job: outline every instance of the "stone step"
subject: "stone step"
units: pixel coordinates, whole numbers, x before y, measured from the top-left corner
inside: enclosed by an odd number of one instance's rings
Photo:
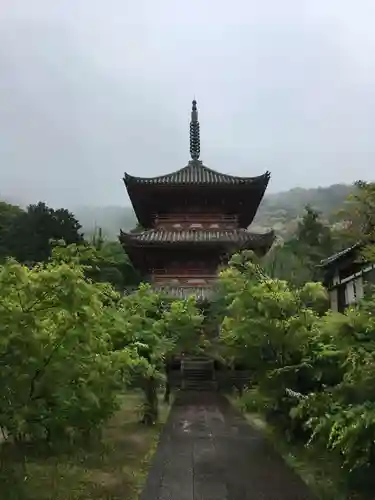
[[[201,391],[213,391],[217,390],[217,383],[215,380],[215,373],[213,360],[204,356],[190,356],[183,359],[181,364],[182,390]]]
[[[186,369],[186,368],[181,371],[184,373],[207,373],[207,374],[215,372],[213,371],[215,370],[207,369]]]
[[[214,370],[214,368],[212,365],[206,364],[196,364],[198,363],[190,364],[191,363],[182,365],[181,369],[184,370],[206,370],[204,371],[210,370]]]
[[[214,378],[213,374],[184,374],[183,378],[187,380],[214,380]]]
[[[181,365],[183,370],[186,369],[213,369],[214,365],[213,361],[209,359],[199,358],[190,358],[182,360]]]

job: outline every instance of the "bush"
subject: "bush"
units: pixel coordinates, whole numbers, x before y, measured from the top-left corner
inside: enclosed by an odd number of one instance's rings
[[[286,281],[270,279],[253,259],[243,255],[234,257],[228,270],[223,272],[221,278],[221,288],[226,301],[226,309],[221,330],[221,341],[230,356],[239,358],[253,371],[258,390],[246,390],[240,402],[245,411],[260,410],[290,438],[320,449],[328,450],[339,459],[350,480],[363,481],[364,471],[375,468],[375,295],[374,291],[354,307],[349,308],[344,314],[326,312],[326,293],[319,283],[308,283],[300,288],[290,287]]]
[[[93,284],[85,278],[83,268],[77,264],[52,262],[31,269],[9,260],[0,270],[0,427],[6,436],[16,441],[43,439],[53,442],[63,436],[72,438],[89,433],[98,428],[114,411],[117,405],[117,395],[127,381],[132,364],[135,360],[135,352],[130,349],[113,352],[111,336],[116,329],[123,330],[124,320],[117,312],[111,301],[115,296],[110,286]]]

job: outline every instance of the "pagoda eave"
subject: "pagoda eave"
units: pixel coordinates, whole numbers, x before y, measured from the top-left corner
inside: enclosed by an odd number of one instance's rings
[[[251,233],[245,230],[221,231],[210,232],[206,231],[171,231],[151,230],[140,233],[127,233],[121,232],[119,239],[125,251],[128,255],[134,266],[142,269],[144,273],[148,273],[153,266],[154,259],[168,263],[171,257],[181,255],[182,251],[185,255],[194,254],[198,255],[203,252],[211,259],[218,261],[226,260],[235,253],[245,250],[252,250],[260,257],[264,256],[270,249],[275,239],[275,235],[273,231],[266,233]]]
[[[266,233],[253,233],[243,229],[214,230],[198,229],[176,230],[153,229],[137,233],[128,233],[121,231],[119,238],[123,246],[132,247],[157,247],[161,248],[170,247],[180,247],[184,245],[190,246],[196,244],[200,246],[210,245],[223,246],[253,247],[257,247],[272,246],[275,238],[274,230]]]
[[[167,186],[172,187],[185,186],[208,186],[211,188],[215,186],[241,186],[245,185],[250,186],[263,185],[267,185],[270,179],[270,172],[267,171],[257,176],[249,177],[243,177],[226,174],[216,171],[207,167],[199,160],[191,160],[188,165],[174,172],[164,175],[153,177],[143,177],[133,176],[125,171],[123,179],[126,187],[129,188],[135,186]]]

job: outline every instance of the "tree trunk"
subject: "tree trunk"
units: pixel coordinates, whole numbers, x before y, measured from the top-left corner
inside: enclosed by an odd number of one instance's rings
[[[155,377],[151,376],[145,380],[144,389],[145,399],[144,414],[142,419],[142,423],[146,425],[152,425],[156,423],[158,419],[158,406],[157,387]]]
[[[167,359],[165,363],[165,375],[166,379],[164,397],[164,402],[168,404],[169,404],[170,400],[171,386],[171,377],[170,379],[171,365],[170,367],[171,360]]]
[[[239,395],[239,397],[242,397],[243,395],[243,386],[242,382],[239,382],[237,386],[238,391]]]
[[[164,397],[164,402],[169,404],[170,400],[170,396],[171,388],[170,383],[167,377],[165,388]]]

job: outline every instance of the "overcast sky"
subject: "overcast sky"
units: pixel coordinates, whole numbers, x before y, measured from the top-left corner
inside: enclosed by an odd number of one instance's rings
[[[201,126],[201,158],[207,166],[232,174],[249,176],[272,171],[271,191],[282,191],[297,186],[308,187],[375,178],[375,0],[367,0],[166,0],[2,0],[0,20],[0,196],[27,202],[44,200],[52,205],[73,206],[79,204],[108,205],[129,203],[121,179],[125,170],[135,175],[154,176],[184,167],[189,159],[188,130],[192,97],[197,99]]]

